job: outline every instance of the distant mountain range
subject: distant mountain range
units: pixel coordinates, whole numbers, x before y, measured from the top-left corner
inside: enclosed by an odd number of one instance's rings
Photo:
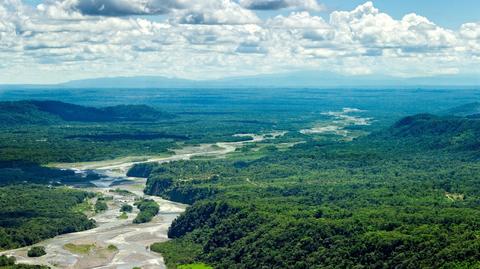
[[[92,79],[76,80],[60,84],[42,85],[0,85],[0,89],[31,88],[259,88],[274,87],[297,88],[334,88],[357,87],[374,88],[387,87],[391,88],[434,87],[453,87],[457,86],[468,87],[475,87],[480,86],[480,76],[472,75],[447,75],[427,77],[403,78],[384,76],[364,75],[366,76],[345,76],[334,73],[309,71],[307,72],[298,72],[277,74],[227,78],[214,80],[193,80],[155,76],[117,77],[96,78]]]
[[[444,112],[443,114],[459,116],[464,117],[478,117],[479,114],[480,116],[480,102],[475,102],[466,104],[453,108],[452,108]]]

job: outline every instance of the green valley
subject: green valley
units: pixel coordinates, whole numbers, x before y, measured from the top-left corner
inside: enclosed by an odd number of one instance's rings
[[[162,255],[168,268],[472,268],[480,266],[479,224],[478,209],[480,199],[479,162],[480,129],[476,103],[464,102],[475,98],[475,91],[454,92],[442,90],[443,99],[421,106],[427,100],[433,100],[429,91],[380,91],[279,90],[278,96],[269,91],[259,93],[237,90],[227,93],[210,89],[202,93],[184,91],[180,102],[175,94],[160,100],[151,99],[144,104],[107,102],[103,90],[88,102],[68,103],[68,98],[51,102],[51,92],[39,101],[6,101],[0,104],[0,122],[4,127],[0,133],[0,200],[2,207],[0,222],[1,248],[9,251],[22,261],[53,266],[56,262],[52,257],[59,256],[64,267],[71,261],[81,268],[105,265],[115,266],[115,256],[134,268],[156,263]],[[20,249],[40,242],[46,254],[27,257],[27,250]],[[94,246],[82,252],[76,252],[79,246]],[[73,233],[95,228],[95,233]],[[118,91],[118,97],[129,92]],[[149,91],[138,91],[148,97]],[[137,255],[124,255],[135,250]]]
[[[193,262],[204,262],[218,268],[416,268],[472,268],[480,266],[478,235],[480,216],[477,211],[480,199],[478,175],[480,171],[477,148],[480,126],[476,120],[428,115],[419,115],[403,118],[391,127],[348,143],[310,142],[297,145],[286,151],[273,151],[260,158],[248,161],[226,160],[202,160],[152,165],[146,188],[147,193],[160,195],[167,199],[193,204],[182,216],[175,220],[168,232],[173,241],[152,246],[153,250],[164,253],[168,264],[181,264]]]

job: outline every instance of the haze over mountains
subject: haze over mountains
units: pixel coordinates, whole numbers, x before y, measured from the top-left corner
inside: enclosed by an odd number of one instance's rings
[[[480,85],[480,77],[473,75],[446,75],[426,77],[403,78],[388,76],[369,75],[349,76],[326,72],[319,72],[310,71],[306,72],[296,72],[254,76],[232,77],[214,80],[194,80],[156,76],[112,77],[96,78],[80,80],[75,80],[59,84],[35,85],[0,85],[0,89],[23,88],[236,88],[253,87],[257,88],[274,87],[287,87],[330,88],[353,87],[360,88],[370,87],[374,88],[379,87],[427,87],[431,86],[450,87],[460,86],[463,87],[474,87]]]
[[[105,107],[100,108],[83,106],[56,101],[47,100],[41,101],[30,100],[28,101],[6,102],[0,102],[0,125],[33,124],[49,124],[58,123],[63,121],[72,122],[110,122],[133,121],[154,121],[171,118],[174,116],[167,113],[159,111],[151,107],[144,105],[121,105]]]

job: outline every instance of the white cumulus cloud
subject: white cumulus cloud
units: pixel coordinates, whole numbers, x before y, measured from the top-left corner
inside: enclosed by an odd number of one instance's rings
[[[346,74],[381,74],[399,76],[411,76],[458,73],[480,73],[480,23],[465,23],[458,29],[446,29],[417,14],[406,14],[402,19],[396,19],[376,8],[370,1],[350,11],[334,11],[326,19],[311,12],[322,6],[316,1],[222,0],[117,0],[48,0],[36,7],[27,6],[19,0],[0,0],[0,82],[54,82],[95,76],[160,75],[194,78],[208,78],[309,69],[334,71]],[[263,20],[259,18],[255,10],[291,8]],[[154,14],[164,14],[160,18]]]

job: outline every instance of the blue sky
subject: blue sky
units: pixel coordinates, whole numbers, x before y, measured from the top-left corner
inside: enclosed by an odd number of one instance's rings
[[[305,71],[332,72],[348,76],[371,75],[376,76],[417,77],[443,75],[480,76],[480,1],[468,0],[383,0],[373,1],[343,0],[131,0],[5,0],[0,3],[0,83],[54,83],[76,79],[110,76],[129,76],[150,75],[196,79],[212,79],[233,76]]]
[[[426,17],[441,26],[453,29],[458,27],[465,22],[478,21],[480,20],[480,1],[474,0],[388,0],[381,0],[379,1],[373,1],[374,5],[381,10],[389,14],[393,17],[399,19],[409,13],[415,13]],[[322,2],[331,10],[350,10],[366,1],[352,0],[326,0]]]

